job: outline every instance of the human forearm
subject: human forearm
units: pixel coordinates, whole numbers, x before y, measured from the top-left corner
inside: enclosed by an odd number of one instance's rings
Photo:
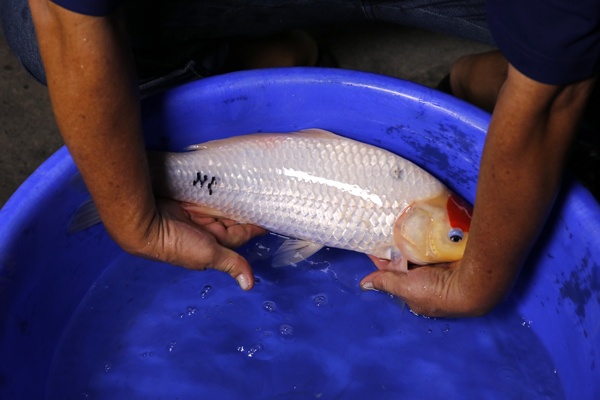
[[[579,119],[593,81],[591,80],[561,87],[541,84],[526,77],[510,66],[508,77],[500,93],[489,129],[481,164],[477,194],[469,241],[462,263],[458,281],[465,279],[460,285],[470,288],[471,304],[479,304],[483,313],[494,306],[509,290],[531,247],[543,226],[561,181],[566,158],[577,129]]]
[[[70,12],[46,0],[30,0],[32,13],[46,72],[51,101],[59,128],[91,194],[107,231],[124,250],[134,254],[192,269],[214,268],[230,274],[244,290],[250,289],[254,282],[251,268],[245,259],[231,249],[264,232],[261,228],[193,214],[174,201],[155,201],[150,179],[141,128],[139,103],[132,59],[124,31],[116,17],[89,17]]]
[[[76,14],[45,1],[31,1],[32,14],[38,31],[40,49],[44,62],[53,109],[62,135],[89,189],[107,229],[123,247],[136,247],[143,226],[147,226],[154,211],[154,202],[147,170],[144,148],[140,129],[138,101],[136,95],[136,86],[126,40],[115,17],[92,17]]]

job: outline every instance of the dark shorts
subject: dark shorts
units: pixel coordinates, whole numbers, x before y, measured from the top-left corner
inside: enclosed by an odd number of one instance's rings
[[[298,28],[336,23],[347,23],[367,21],[380,21],[427,29],[492,44],[492,39],[487,27],[484,0],[461,0],[455,1],[421,0],[220,0],[192,2],[188,0],[128,0],[124,7],[124,13],[131,36],[139,75],[147,87],[154,82],[175,84],[190,74],[204,76],[216,74],[227,52],[228,41],[237,37],[258,36]],[[40,82],[45,83],[45,75],[38,48],[27,0],[0,0],[0,16],[6,39],[23,66]]]

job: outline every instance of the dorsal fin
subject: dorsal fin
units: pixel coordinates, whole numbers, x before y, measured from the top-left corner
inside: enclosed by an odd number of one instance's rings
[[[307,137],[322,138],[339,138],[341,137],[327,130],[315,128],[311,128],[294,132],[280,133],[254,133],[246,135],[229,137],[227,138],[212,140],[202,143],[195,144],[185,147],[183,151],[197,151],[208,150],[220,147],[236,141],[251,140],[253,141],[262,138],[260,137],[269,138],[284,135],[295,135]]]

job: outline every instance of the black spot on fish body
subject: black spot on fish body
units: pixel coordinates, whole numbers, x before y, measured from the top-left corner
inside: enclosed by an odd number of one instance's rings
[[[213,176],[211,176],[210,181],[208,175],[204,174],[203,175],[201,171],[196,173],[196,178],[192,181],[192,185],[195,186],[199,185],[200,188],[204,188],[204,184],[207,183],[206,188],[208,191],[209,195],[213,195],[214,189],[217,184],[217,177]]]
[[[392,170],[392,175],[394,179],[402,181],[404,180],[406,174],[404,170],[400,167],[399,166],[395,166]]]
[[[204,183],[208,180],[208,176],[206,175],[202,175],[201,172],[197,172],[195,181],[194,179],[191,185],[196,186],[199,182],[202,189]]]
[[[217,183],[216,178],[213,176],[211,180],[207,186],[209,193],[209,195],[212,195],[213,193],[213,188]]]

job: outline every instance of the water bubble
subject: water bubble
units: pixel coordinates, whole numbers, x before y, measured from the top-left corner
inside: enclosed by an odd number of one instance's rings
[[[246,356],[250,358],[254,357],[257,353],[263,349],[263,347],[262,343],[257,343],[252,346],[247,348],[246,347],[242,345],[238,346],[236,350],[241,353],[245,354]]]
[[[210,285],[206,285],[201,289],[200,296],[202,299],[206,299],[208,297],[212,294],[212,286]]]
[[[418,317],[422,317],[417,313],[412,310],[413,309],[408,309],[409,312],[414,315]]]
[[[177,343],[175,342],[177,341],[172,341],[169,343],[168,350],[170,352],[172,352],[174,349]]]
[[[186,309],[186,312],[189,317],[190,316],[194,315],[197,311],[197,309],[198,308],[194,307],[191,306]]]
[[[268,312],[274,312],[276,309],[276,305],[274,302],[270,301],[265,301],[263,304],[263,309],[264,309]]]
[[[450,330],[450,326],[447,325],[443,330],[444,333],[448,333]]]
[[[104,372],[107,373],[112,369],[112,367],[111,363],[106,363],[104,366]]]
[[[327,305],[328,301],[326,296],[321,294],[313,297],[313,302],[316,307],[322,307]]]
[[[430,334],[432,333],[432,329],[430,327],[430,330],[429,328],[427,332]]]
[[[279,331],[282,336],[289,336],[293,335],[293,328],[291,325],[285,324],[281,324],[279,328]]]
[[[505,381],[519,381],[519,372],[515,369],[511,367],[505,366],[499,368],[495,371],[495,375],[499,378]]]
[[[265,246],[264,245],[260,243],[256,243],[256,247],[260,250],[266,250],[268,253],[270,250],[270,248]]]
[[[272,250],[268,247],[267,247],[260,243],[256,243],[255,245],[254,252],[255,256],[260,259],[263,259],[268,257],[271,251]]]
[[[523,317],[521,325],[526,328],[531,328],[531,326],[533,322],[534,321],[529,320],[525,320]]]
[[[256,344],[247,350],[247,355],[250,359],[251,358],[259,351],[262,350],[263,347],[261,343],[258,343]]]

